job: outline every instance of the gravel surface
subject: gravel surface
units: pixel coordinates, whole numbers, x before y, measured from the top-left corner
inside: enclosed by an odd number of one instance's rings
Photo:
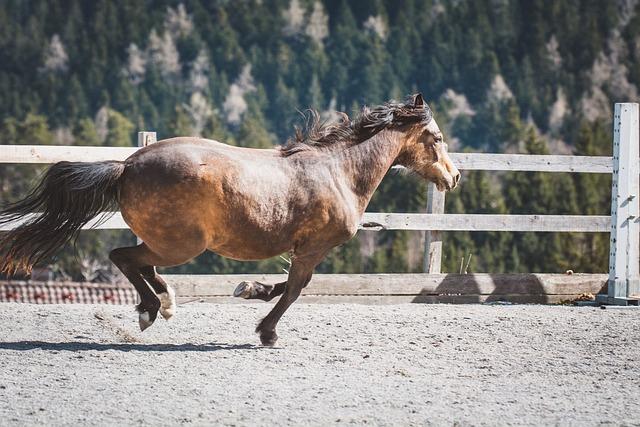
[[[179,306],[176,316],[169,322],[159,320],[143,334],[137,330],[137,316],[132,307],[83,305],[35,305],[0,303],[0,425],[121,425],[144,424],[302,425],[359,424],[388,425],[594,425],[604,423],[616,425],[640,425],[637,405],[640,400],[640,310],[552,306],[423,305],[415,304],[376,306],[341,304],[295,304],[280,322],[278,348],[262,348],[252,330],[271,304],[226,305],[190,304]]]

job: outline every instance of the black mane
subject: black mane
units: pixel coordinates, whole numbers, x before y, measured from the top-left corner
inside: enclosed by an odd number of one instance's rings
[[[428,124],[432,119],[432,112],[428,105],[414,106],[413,97],[405,103],[390,101],[373,108],[364,107],[356,119],[352,122],[345,113],[339,113],[341,116],[339,122],[333,123],[321,122],[317,110],[308,110],[307,120],[304,129],[296,127],[294,135],[281,150],[282,156],[287,157],[300,152],[314,150],[325,150],[340,144],[353,145],[358,144],[372,137],[384,129],[396,128],[419,123]]]

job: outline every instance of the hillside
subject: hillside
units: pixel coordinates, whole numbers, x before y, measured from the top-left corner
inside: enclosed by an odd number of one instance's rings
[[[431,105],[453,151],[611,154],[611,109],[615,101],[637,101],[640,82],[640,4],[637,0],[552,2],[537,0],[422,0],[352,1],[340,0],[152,1],[6,0],[0,6],[0,144],[132,145],[137,130],[156,130],[160,139],[178,135],[199,135],[242,146],[268,147],[285,142],[300,119],[299,110],[315,107],[329,120],[337,109],[352,114],[365,104],[375,104],[421,90]],[[608,214],[610,178],[603,176],[525,173],[510,174],[464,173],[462,187],[447,198],[446,212],[503,213]],[[609,236],[582,234],[487,233],[445,233],[444,271],[458,271],[461,257],[473,256],[469,271],[512,272],[606,271]],[[417,232],[364,233],[332,254],[319,268],[323,272],[410,271],[420,270],[421,236]],[[109,265],[105,255],[110,247],[133,240],[128,232],[86,232],[79,241],[80,265],[69,248],[52,261],[59,274],[88,278]],[[425,184],[411,177],[395,176],[384,181],[369,211],[417,212],[425,208]],[[280,270],[282,263],[279,259],[242,265],[208,254],[178,271],[203,273]],[[26,166],[0,166],[0,201],[10,201],[24,195],[36,170]]]

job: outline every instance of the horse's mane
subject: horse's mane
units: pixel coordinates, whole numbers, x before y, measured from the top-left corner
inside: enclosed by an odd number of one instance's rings
[[[372,137],[384,129],[397,128],[418,123],[428,124],[432,119],[432,111],[426,103],[416,107],[412,98],[405,103],[390,101],[372,108],[364,107],[356,119],[352,122],[345,113],[337,113],[341,116],[338,121],[331,123],[320,120],[320,116],[316,110],[311,109],[305,114],[306,122],[304,128],[296,127],[294,137],[289,139],[281,151],[282,156],[287,157],[300,152],[309,151],[319,151],[333,148],[339,145],[345,145],[349,146],[358,144]]]

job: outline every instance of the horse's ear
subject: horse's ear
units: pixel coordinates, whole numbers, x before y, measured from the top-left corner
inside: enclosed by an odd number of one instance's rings
[[[421,93],[419,93],[414,96],[414,108],[424,108],[424,104],[425,105],[423,97]]]

